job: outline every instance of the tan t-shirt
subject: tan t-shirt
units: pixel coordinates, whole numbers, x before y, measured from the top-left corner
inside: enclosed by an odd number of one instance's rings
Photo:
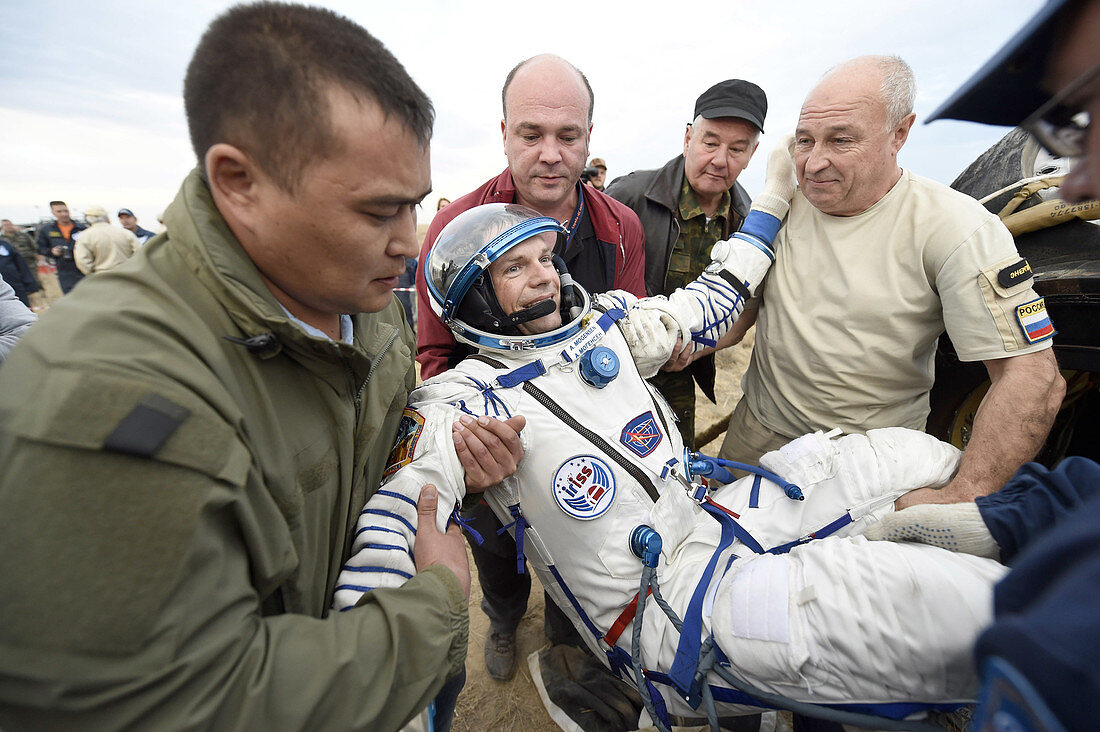
[[[836,217],[821,213],[798,191],[777,240],[777,257],[764,286],[754,351],[742,384],[750,408],[766,427],[791,437],[834,426],[853,433],[884,426],[923,428],[929,411],[928,393],[932,385],[936,343],[945,327],[963,361],[995,359],[1050,348],[1050,335],[1034,327],[1034,311],[1043,304],[1033,290],[1031,273],[1017,252],[1012,237],[999,220],[971,198],[905,170],[897,184],[876,204],[858,216]],[[1031,313],[1030,332],[1020,320],[1024,311]]]

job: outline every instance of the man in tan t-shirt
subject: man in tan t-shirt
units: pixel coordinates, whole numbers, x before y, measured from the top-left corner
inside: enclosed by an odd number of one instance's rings
[[[1032,276],[1006,228],[973,199],[898,167],[897,158],[915,119],[912,109],[915,87],[910,67],[899,58],[875,56],[854,59],[830,71],[809,94],[800,113],[793,151],[799,186],[777,240],[777,259],[764,288],[754,352],[743,382],[745,395],[736,408],[720,456],[749,463],[803,433],[837,427],[849,433],[893,425],[922,429],[928,414],[936,342],[946,328],[962,361],[983,361],[993,382],[976,416],[972,436],[955,480],[939,491],[917,491],[906,497],[906,503],[966,501],[998,490],[1022,463],[1034,457],[1045,439],[1066,389],[1050,348],[1053,331],[1042,300],[1031,287]],[[758,317],[747,314],[726,340],[736,342]]]
[[[127,229],[110,226],[108,212],[102,206],[90,206],[85,211],[85,217],[90,227],[76,235],[73,255],[78,268],[86,275],[113,269],[131,257],[140,244],[134,234]]]

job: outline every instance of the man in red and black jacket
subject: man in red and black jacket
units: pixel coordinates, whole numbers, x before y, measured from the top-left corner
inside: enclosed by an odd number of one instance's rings
[[[572,277],[592,294],[618,288],[645,297],[644,231],[636,214],[626,206],[579,181],[587,160],[594,94],[585,76],[571,64],[557,56],[541,55],[519,63],[508,75],[502,93],[504,118],[501,125],[508,168],[477,189],[457,199],[439,211],[430,226],[421,249],[417,276],[417,347],[422,379],[433,376],[460,362],[471,350],[457,342],[433,309],[424,274],[431,265],[429,252],[442,228],[462,212],[486,203],[517,203],[562,222],[569,232],[562,257]],[[481,545],[470,542],[484,596],[482,607],[492,623],[485,647],[486,668],[492,677],[504,681],[515,671],[515,630],[526,609],[531,576],[517,573],[516,547],[510,535],[497,533],[501,524],[483,502],[463,514],[486,541]],[[573,628],[548,600],[546,626],[551,642],[567,641]]]
[[[501,125],[509,168],[473,191],[457,199],[438,212],[428,230],[421,249],[416,284],[418,308],[417,335],[418,360],[423,378],[434,376],[460,361],[469,351],[457,342],[433,310],[423,274],[428,254],[440,230],[456,216],[473,207],[488,203],[518,203],[561,221],[570,231],[568,246],[562,255],[572,277],[592,294],[620,288],[644,298],[644,235],[638,216],[626,206],[591,187],[583,187],[579,180],[587,159],[593,96],[586,77],[571,64],[555,56],[538,56],[520,63],[509,73],[503,90],[504,116]]]

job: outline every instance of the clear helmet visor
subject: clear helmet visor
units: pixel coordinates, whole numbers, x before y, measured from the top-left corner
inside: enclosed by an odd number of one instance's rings
[[[498,203],[479,206],[460,214],[441,230],[427,256],[425,277],[434,310],[459,339],[480,346],[511,349],[537,347],[534,343],[545,338],[524,336],[508,320],[513,314],[504,312],[497,299],[488,270],[492,263],[511,248],[540,234],[550,233],[558,238],[558,250],[564,239],[564,228],[556,221],[524,206]],[[586,293],[578,298],[583,300],[587,310],[588,298]]]

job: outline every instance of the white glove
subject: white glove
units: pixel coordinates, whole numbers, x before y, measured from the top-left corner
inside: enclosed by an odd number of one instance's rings
[[[978,506],[972,502],[952,504],[921,504],[890,514],[877,523],[867,528],[863,535],[870,540],[903,541],[913,541],[940,547],[952,551],[998,560],[1000,556],[1000,551],[981,516]]]
[[[795,170],[791,154],[794,138],[794,134],[787,134],[781,138],[769,154],[767,162],[766,177],[763,191],[753,198],[751,208],[771,214],[781,221],[786,215],[797,185]]]
[[[655,375],[672,354],[677,338],[682,338],[680,325],[669,314],[660,309],[644,306],[645,300],[641,300],[627,312],[627,316],[620,320],[621,329],[636,365],[642,377],[647,379]],[[687,337],[690,339],[690,330]]]

